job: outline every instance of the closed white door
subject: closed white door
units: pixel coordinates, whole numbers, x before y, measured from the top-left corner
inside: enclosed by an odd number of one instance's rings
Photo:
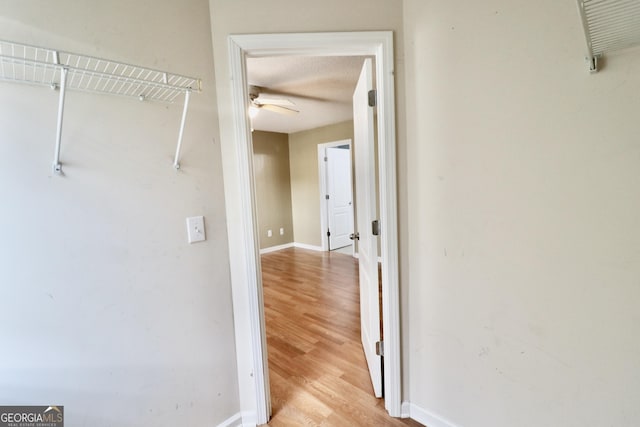
[[[372,74],[372,63],[371,59],[366,59],[353,96],[354,126],[355,179],[356,185],[356,227],[358,239],[361,333],[363,347],[369,369],[374,391],[376,397],[382,397],[382,376],[381,357],[376,354],[376,345],[380,338],[380,303],[378,283],[377,238],[372,231],[372,222],[376,219],[374,137],[373,107],[369,107],[369,92],[373,89]]]
[[[328,224],[330,233],[329,240],[329,250],[333,250],[351,245],[352,243],[349,237],[353,230],[353,207],[352,192],[351,169],[351,151],[348,145],[345,148],[335,147],[326,148],[327,168],[327,176],[328,198],[327,202],[328,212]]]

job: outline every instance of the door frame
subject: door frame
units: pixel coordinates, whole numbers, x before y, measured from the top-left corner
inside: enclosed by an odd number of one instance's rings
[[[391,416],[401,417],[401,363],[397,212],[395,100],[393,38],[392,31],[366,31],[361,32],[258,34],[232,35],[228,37],[228,47],[230,71],[233,132],[234,140],[223,141],[223,150],[236,151],[236,162],[232,166],[237,172],[237,180],[231,184],[225,179],[225,194],[235,194],[227,203],[235,203],[243,206],[240,217],[228,219],[228,226],[237,244],[230,245],[230,261],[236,341],[236,350],[247,350],[237,356],[241,407],[243,422],[261,424],[269,420],[271,409],[267,359],[263,296],[258,242],[251,132],[248,114],[249,101],[246,71],[246,57],[259,57],[301,55],[314,56],[375,56],[377,94],[380,196],[380,225],[382,266],[383,322],[385,326],[384,349],[384,370],[385,408]]]
[[[319,144],[317,145],[318,155],[318,160],[319,182],[320,186],[319,190],[320,204],[320,217],[321,221],[320,228],[322,247],[322,251],[329,251],[329,246],[326,237],[326,232],[328,228],[329,219],[328,216],[328,203],[325,197],[328,191],[328,182],[327,165],[323,158],[326,156],[326,149],[329,148],[348,145],[352,157],[352,151],[353,147],[351,138],[343,140]],[[353,158],[351,158],[351,180],[350,185],[353,193]],[[352,221],[353,223],[354,202],[352,197]]]

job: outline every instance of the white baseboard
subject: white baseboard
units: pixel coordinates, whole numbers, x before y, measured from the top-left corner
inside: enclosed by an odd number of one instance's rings
[[[241,414],[242,422],[241,427],[257,427],[257,418],[255,412],[242,412]]]
[[[260,255],[281,250],[289,248],[294,247],[294,244],[295,243],[292,242],[281,245],[269,247],[262,249],[260,249]]]
[[[282,245],[274,246],[260,249],[260,255],[272,252],[278,251],[292,247],[321,252],[326,251],[320,246],[318,246],[294,242],[290,242],[292,243],[287,243]],[[353,255],[355,258],[359,258],[357,253]],[[381,258],[379,258],[380,263]]]
[[[450,421],[442,417],[424,409],[414,404],[407,402],[403,402],[401,410],[401,418],[410,418],[414,420],[430,427],[461,427],[454,424]]]
[[[218,427],[256,427],[256,417],[254,413],[247,412],[239,413],[235,414],[226,420],[216,426]]]
[[[293,247],[321,252],[325,250],[320,246],[309,245],[302,243],[291,242],[282,245],[274,246],[262,249],[260,249],[260,255],[281,250]]]
[[[294,247],[304,249],[316,251],[323,251],[323,249],[321,246],[317,246],[300,243],[296,243],[298,242],[294,243],[293,244]]]
[[[220,423],[217,427],[238,427],[243,425],[242,422],[242,415],[241,413],[237,413],[232,416],[226,420]]]
[[[403,418],[409,418],[411,417],[410,410],[410,403],[405,401],[406,402],[402,402],[401,409],[401,413],[400,417]]]

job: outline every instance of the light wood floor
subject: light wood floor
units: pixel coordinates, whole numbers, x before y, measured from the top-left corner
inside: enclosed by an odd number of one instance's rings
[[[346,254],[309,251],[297,248],[284,250],[262,255],[262,265],[267,341],[273,416],[268,426],[421,426],[416,421],[393,419],[385,412],[383,400],[374,397],[360,340],[358,273],[357,260]]]

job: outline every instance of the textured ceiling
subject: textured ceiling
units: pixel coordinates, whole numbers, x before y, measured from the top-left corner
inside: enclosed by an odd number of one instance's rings
[[[285,133],[292,133],[341,122],[352,119],[352,95],[365,57],[321,57],[294,56],[288,57],[247,58],[247,71],[248,83],[262,88],[261,93],[264,97],[287,99],[295,104],[292,108],[300,112],[294,115],[285,115],[262,109],[252,121],[253,129],[258,130]]]

